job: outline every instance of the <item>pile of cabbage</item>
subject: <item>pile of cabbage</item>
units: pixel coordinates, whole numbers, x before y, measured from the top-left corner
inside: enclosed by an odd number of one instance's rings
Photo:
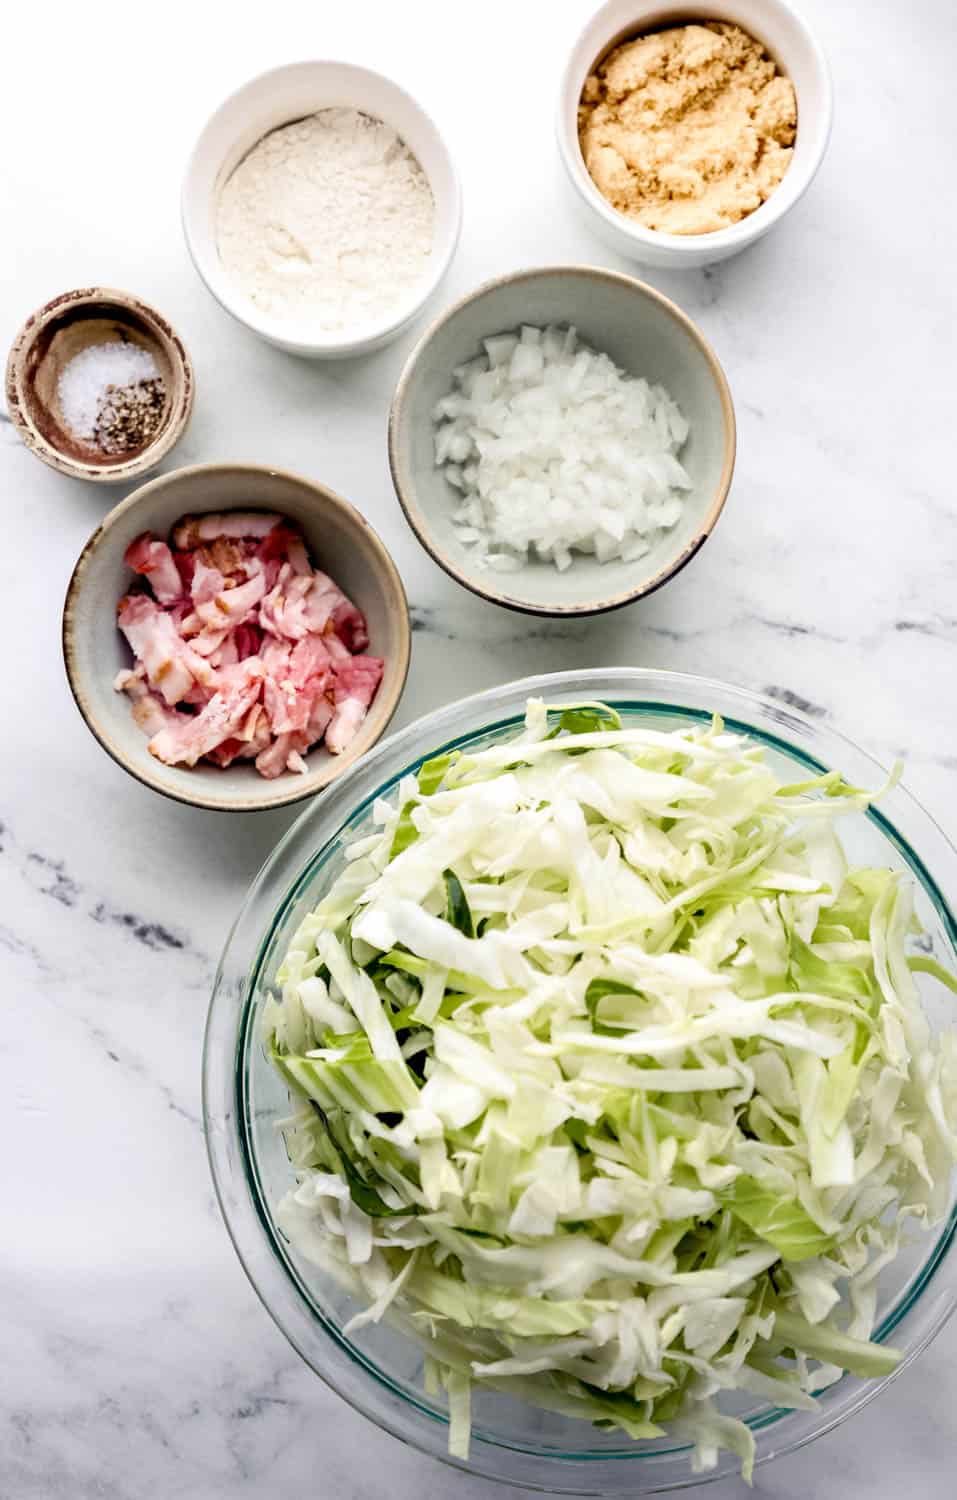
[[[845,1370],[866,1378],[891,1373],[898,1354],[872,1341],[879,1271],[896,1256],[907,1219],[927,1227],[945,1214],[957,1144],[957,1040],[931,1033],[913,971],[955,984],[927,953],[907,954],[916,933],[910,882],[888,869],[848,867],[834,824],[872,799],[832,774],[782,786],[756,744],[714,722],[670,731],[626,726],[602,704],[555,709],[530,701],[523,733],[505,743],[432,759],[374,808],[374,832],[353,842],[344,871],[292,940],[264,1015],[267,1046],[297,1105],[283,1127],[297,1182],[277,1212],[290,1243],[345,1283],[362,1305],[348,1331],[385,1317],[423,1342],[427,1386],[447,1390],[452,1453],[468,1454],[471,1390],[484,1385],[641,1440],[670,1432],[693,1442],[697,1467],[713,1466],[720,1448],[736,1449],[749,1476],[755,1448],[749,1427],[722,1409],[723,1392],[803,1410]]]

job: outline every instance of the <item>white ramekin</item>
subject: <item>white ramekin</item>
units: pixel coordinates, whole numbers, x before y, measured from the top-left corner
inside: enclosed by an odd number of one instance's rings
[[[784,0],[691,0],[608,0],[584,28],[573,48],[562,77],[557,123],[558,147],[577,201],[592,227],[610,248],[643,264],[671,270],[696,268],[734,255],[766,234],[804,194],[822,161],[830,133],[832,110],[831,78],[825,56],[806,24]],[[798,126],[793,158],[785,176],[768,200],[749,216],[727,229],[695,236],[673,235],[649,230],[620,214],[605,200],[586,170],[578,138],[578,107],[584,83],[592,69],[616,44],[645,31],[693,20],[720,20],[735,23],[759,40],[794,84],[798,107]]]
[[[187,245],[197,271],[207,287],[227,312],[267,341],[296,355],[332,359],[369,352],[389,342],[414,320],[444,278],[457,244],[461,223],[461,192],[457,172],[437,127],[418,103],[395,83],[370,69],[338,61],[308,61],[287,65],[259,75],[226,99],[206,124],[190,158],[182,191],[182,220]],[[435,228],[430,264],[425,278],[385,316],[367,324],[325,335],[264,314],[243,294],[223,268],[216,245],[215,208],[218,191],[240,161],[267,132],[328,107],[351,107],[377,117],[393,127],[418,159],[430,183],[435,201]]]

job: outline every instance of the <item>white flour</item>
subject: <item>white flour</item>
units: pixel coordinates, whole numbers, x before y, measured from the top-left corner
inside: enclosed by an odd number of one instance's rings
[[[224,267],[248,298],[262,311],[276,318],[333,331],[373,321],[393,308],[423,276],[433,243],[434,202],[429,183],[416,159],[389,125],[352,109],[330,108],[269,133],[252,149],[227,180],[218,198],[216,224],[218,249]]]

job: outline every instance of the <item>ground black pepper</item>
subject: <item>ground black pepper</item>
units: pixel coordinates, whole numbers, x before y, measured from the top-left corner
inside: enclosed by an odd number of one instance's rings
[[[157,377],[122,386],[108,385],[99,404],[94,425],[93,440],[96,446],[106,454],[114,455],[139,450],[150,442],[158,429],[162,417],[165,395],[163,382]]]

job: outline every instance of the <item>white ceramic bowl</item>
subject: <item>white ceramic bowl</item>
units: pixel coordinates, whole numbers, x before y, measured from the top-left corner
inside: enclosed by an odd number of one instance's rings
[[[182,220],[187,246],[200,277],[225,310],[268,342],[300,356],[333,359],[369,352],[391,341],[417,316],[445,276],[457,243],[461,224],[461,193],[457,173],[438,129],[418,103],[388,78],[363,67],[336,61],[309,61],[291,64],[263,73],[232,94],[213,114],[201,134],[190,159],[182,191]],[[354,108],[382,120],[394,128],[418,160],[429,181],[435,200],[435,225],[431,258],[425,277],[387,315],[353,329],[324,334],[264,314],[241,291],[221,263],[216,244],[215,208],[218,191],[239,163],[266,133],[330,106]]]
[[[559,151],[576,199],[592,227],[610,248],[643,264],[664,269],[692,269],[730,257],[760,239],[799,201],[815,176],[827,146],[832,118],[832,93],[830,75],[825,56],[806,24],[784,0],[691,0],[608,0],[586,25],[570,54],[561,82],[557,126]],[[583,86],[594,66],[616,45],[643,32],[686,23],[692,20],[717,20],[735,23],[762,43],[794,85],[798,104],[798,126],[793,158],[783,181],[757,210],[728,229],[692,236],[672,235],[646,229],[615,210],[602,195],[586,169],[579,143],[577,113]]]

